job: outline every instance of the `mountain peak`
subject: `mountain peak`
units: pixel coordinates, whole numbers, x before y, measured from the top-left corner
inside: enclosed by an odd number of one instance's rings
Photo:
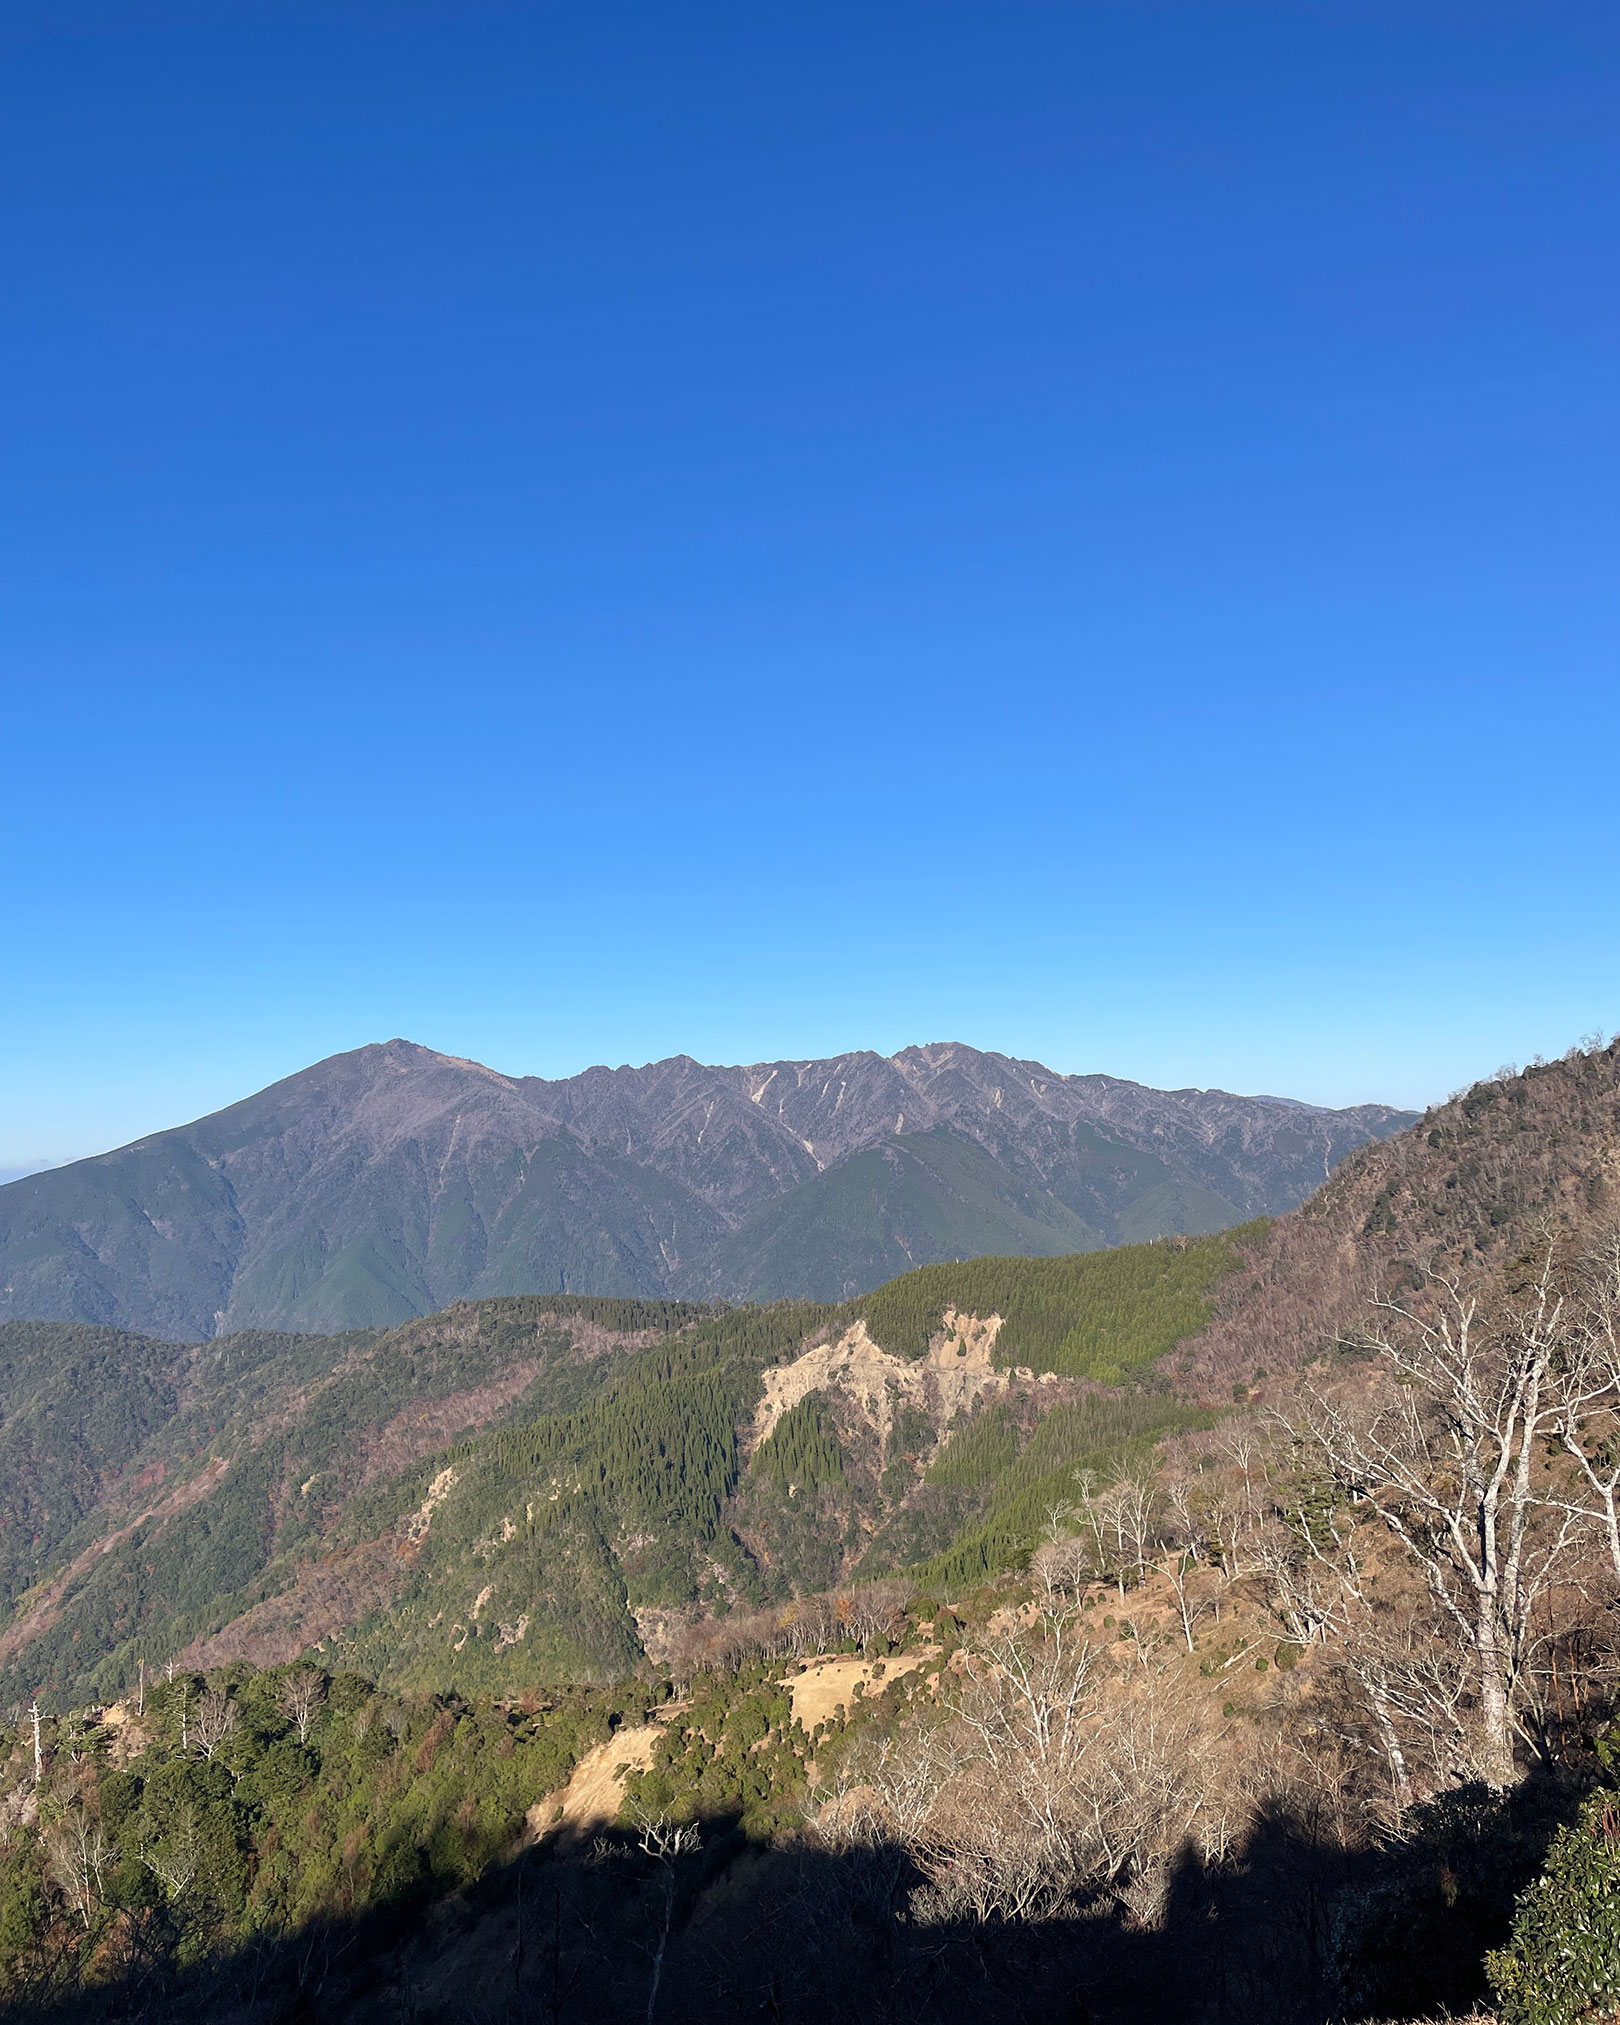
[[[103,1321],[184,1340],[245,1326],[315,1329],[391,1324],[482,1293],[572,1290],[609,1295],[845,1298],[921,1261],[996,1252],[1050,1253],[1220,1226],[1295,1205],[1355,1146],[1407,1123],[1411,1115],[1373,1106],[1350,1113],[1216,1092],[1161,1092],[1103,1076],[1069,1076],[950,1040],[881,1053],[714,1068],[683,1054],[638,1067],[594,1067],[567,1079],[522,1078],[397,1037],[324,1059],[217,1113],[104,1155],[0,1187],[0,1317]]]

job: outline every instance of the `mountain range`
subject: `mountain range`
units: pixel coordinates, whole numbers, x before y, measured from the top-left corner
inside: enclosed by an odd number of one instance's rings
[[[733,1305],[550,1293],[471,1300],[391,1328],[296,1336],[248,1329],[188,1344],[84,1322],[0,1322],[0,1707],[38,1693],[106,1698],[178,1655],[190,1666],[279,1663],[317,1645],[376,1679],[496,1694],[563,1678],[616,1676],[692,1620],[898,1571],[954,1594],[1023,1561],[1082,1467],[1101,1480],[1162,1436],[1281,1399],[1291,1373],[1352,1341],[1371,1293],[1422,1256],[1469,1275],[1499,1272],[1552,1224],[1574,1239],[1611,1222],[1620,1192],[1620,1046],[1475,1088],[1403,1132],[1357,1150],[1299,1211],[1214,1234],[1044,1258],[988,1257],[926,1265],[846,1302]]]
[[[0,1188],[0,1317],[100,1323],[193,1343],[244,1329],[315,1331],[391,1327],[467,1298],[526,1293],[729,1299],[846,1299],[918,1264],[990,1254],[1059,1255],[1168,1235],[1206,1233],[1297,1206],[1357,1146],[1400,1130],[1414,1115],[1377,1104],[1339,1110],[1210,1090],[1159,1091],[1102,1075],[1072,1076],[956,1043],[806,1061],[711,1068],[682,1055],[644,1067],[594,1068],[569,1079],[517,1078],[398,1039],[329,1058],[209,1117]]]

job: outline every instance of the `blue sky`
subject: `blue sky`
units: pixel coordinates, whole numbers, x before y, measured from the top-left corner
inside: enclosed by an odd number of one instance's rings
[[[19,4],[0,22],[0,685],[1,1167],[78,1155],[211,1109],[327,1053],[397,1034],[524,1073],[667,1055],[746,1061],[947,1038],[1153,1082],[1414,1103],[1620,1020],[1615,884],[1620,15],[1610,6],[1126,4],[585,4]]]

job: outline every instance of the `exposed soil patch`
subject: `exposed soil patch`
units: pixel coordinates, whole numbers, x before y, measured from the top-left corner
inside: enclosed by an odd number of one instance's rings
[[[566,1787],[529,1807],[524,1818],[530,1841],[555,1832],[573,1839],[612,1823],[623,1803],[627,1773],[649,1769],[664,1726],[660,1721],[620,1729],[607,1742],[592,1749],[578,1762]]]
[[[893,1680],[932,1663],[941,1654],[939,1645],[930,1645],[917,1651],[870,1662],[851,1655],[835,1656],[811,1662],[809,1669],[782,1682],[789,1689],[793,1716],[809,1732],[817,1725],[846,1720],[855,1700],[857,1688],[864,1692],[871,1690],[877,1669],[883,1669],[877,1683],[879,1693]]]

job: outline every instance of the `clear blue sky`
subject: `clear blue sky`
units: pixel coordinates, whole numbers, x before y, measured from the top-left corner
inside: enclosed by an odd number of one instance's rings
[[[949,1038],[1148,1081],[1411,1103],[1620,1019],[1615,856],[1620,429],[1620,12],[1603,4],[1058,4],[1034,0],[627,6],[608,1],[148,5],[14,0],[0,24],[0,677],[4,684],[0,1167],[80,1154],[210,1109],[324,1054],[396,1034],[523,1073],[686,1053],[739,1061]]]

